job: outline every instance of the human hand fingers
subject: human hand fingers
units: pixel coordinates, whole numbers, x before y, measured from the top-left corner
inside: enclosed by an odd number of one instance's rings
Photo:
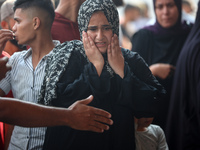
[[[176,67],[175,69],[175,66],[171,65],[170,65],[170,71],[168,75],[168,78],[174,75]]]
[[[97,119],[95,120],[98,121],[112,125],[112,121],[107,118],[111,118],[111,114],[108,112],[102,109],[97,108],[89,106],[87,107],[90,107],[92,115],[94,114],[95,117],[93,117]],[[93,97],[91,94],[89,97],[83,100],[81,100],[77,103],[88,105],[93,99]]]
[[[166,78],[171,76],[172,74],[169,73],[174,73],[174,71],[175,67],[169,64],[159,63],[156,64],[154,64],[150,66],[150,70],[152,71],[153,75],[158,77],[162,79],[166,79]]]
[[[90,103],[93,99],[94,98],[93,95],[91,95],[86,98],[87,99],[79,100],[80,105],[81,104],[85,104],[86,105]]]
[[[95,114],[93,118],[95,121],[110,125],[114,124],[113,123],[113,121],[109,118],[111,118],[111,114],[110,114],[106,112],[106,114],[105,111],[102,112],[105,113],[103,116],[102,114],[98,115],[100,114]]]
[[[95,132],[99,132],[100,133],[105,131],[103,130],[109,130],[109,125],[112,125],[113,123],[114,122],[110,119],[97,115],[91,115],[90,118],[89,122],[88,120],[89,125],[88,130]]]
[[[174,73],[175,69],[175,67],[169,64],[162,64],[163,68],[163,72],[162,70],[163,76],[162,75],[163,79],[171,77]]]
[[[93,100],[93,96],[91,94],[90,96],[84,99],[76,101],[76,102],[71,105],[68,109],[72,109],[77,106],[82,104],[87,105]]]
[[[89,37],[85,31],[84,30],[82,35],[83,39],[83,42],[85,50],[90,50],[97,49],[95,45],[93,40],[92,40],[90,36]]]
[[[73,128],[75,129],[82,130],[87,130],[97,132],[102,132],[109,129],[109,126],[107,125],[112,125],[113,123],[113,121],[109,118],[111,118],[111,114],[101,109],[90,106],[86,106],[93,100],[93,96],[89,96],[88,98],[81,100],[77,101],[68,108],[70,111],[71,112],[70,119],[68,119],[68,125]]]
[[[14,38],[14,33],[10,30],[5,29],[1,29],[0,32],[0,40],[6,38],[4,37],[12,39]]]
[[[107,50],[108,57],[110,57],[111,53],[111,45],[109,43]]]
[[[83,41],[85,52],[87,56],[89,59],[89,61],[92,57],[93,59],[93,57],[98,51],[92,39],[90,39],[92,38],[88,36],[86,32],[83,31],[82,37],[83,35]]]
[[[10,30],[5,29],[1,29],[0,32],[0,54],[1,54],[4,48],[7,41],[13,39],[14,35],[14,33]]]
[[[84,30],[82,33],[82,38],[85,51],[88,51],[86,50],[90,47],[89,43],[90,44],[88,39],[87,34]]]
[[[91,124],[90,123],[89,130],[90,131],[101,133],[105,131],[103,130],[109,130],[109,126],[96,121],[92,121],[94,122]]]
[[[115,33],[111,40],[111,44],[108,46],[107,53],[108,57],[108,61],[110,65],[116,74],[118,74],[122,79],[124,76],[124,58],[122,54],[121,49],[119,46],[119,43],[118,38],[116,34]]]
[[[111,45],[111,51],[113,55],[114,55],[118,53],[122,54],[121,53],[121,48],[119,46],[119,42],[118,38],[116,34],[114,34],[113,38],[112,36]]]

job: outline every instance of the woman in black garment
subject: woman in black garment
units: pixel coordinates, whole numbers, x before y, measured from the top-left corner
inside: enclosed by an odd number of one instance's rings
[[[169,144],[169,150],[200,150],[200,142],[199,144],[200,138],[200,1],[198,4],[198,9],[196,17],[195,23],[179,56],[177,63],[172,90],[170,104],[170,109],[166,131],[167,131],[166,137]]]
[[[164,87],[166,89],[167,93],[165,97],[161,102],[159,107],[158,112],[154,119],[153,123],[161,126],[165,132],[165,127],[167,123],[166,121],[168,112],[170,96],[172,84],[173,79],[177,60],[182,48],[189,33],[191,29],[191,25],[186,24],[186,22],[181,23],[181,4],[182,4],[181,0],[153,0],[155,14],[156,16],[156,21],[154,25],[148,26],[140,30],[132,36],[132,51],[137,52],[141,55],[149,66],[149,67],[153,74]]]
[[[81,132],[68,127],[52,127],[47,129],[44,146],[44,149],[75,150],[81,149],[94,150],[121,150],[125,148],[127,150],[132,150],[135,148],[134,127],[134,114],[137,118],[144,117],[151,117],[155,115],[156,111],[156,104],[158,101],[160,95],[165,93],[164,89],[154,77],[146,64],[138,54],[119,47],[118,32],[119,34],[119,19],[117,9],[112,0],[86,0],[80,7],[78,18],[78,23],[82,41],[72,41],[66,42],[54,49],[51,60],[52,64],[47,62],[45,79],[42,87],[41,102],[50,105],[61,107],[67,107],[77,99],[92,94],[94,98],[90,105],[104,109],[111,113],[114,124],[110,128],[109,130],[101,134],[97,134],[90,132]]]

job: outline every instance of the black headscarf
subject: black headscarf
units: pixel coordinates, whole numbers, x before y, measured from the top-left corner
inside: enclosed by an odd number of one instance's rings
[[[195,23],[191,31],[181,52],[179,58],[177,62],[176,71],[174,79],[171,97],[169,114],[166,137],[169,145],[169,149],[175,150],[196,149],[200,149],[200,143],[199,145],[200,137],[200,29],[200,1],[198,4],[198,9]]]

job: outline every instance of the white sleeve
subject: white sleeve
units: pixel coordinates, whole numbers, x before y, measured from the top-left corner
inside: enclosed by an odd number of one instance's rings
[[[161,127],[158,126],[157,130],[158,138],[158,150],[168,150],[168,144],[167,144],[164,132]]]

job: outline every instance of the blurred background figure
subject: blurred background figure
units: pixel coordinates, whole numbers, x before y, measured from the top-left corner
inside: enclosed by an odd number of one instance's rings
[[[51,31],[52,37],[54,40],[58,40],[62,43],[66,41],[75,40],[80,40],[80,36],[78,26],[77,20],[78,12],[80,5],[86,0],[59,0],[58,5],[55,9],[55,18],[52,27]]]
[[[3,29],[7,29],[12,30],[12,28],[14,25],[15,21],[13,17],[14,17],[14,13],[12,7],[13,9],[14,1],[16,0],[6,0],[1,6],[1,28]],[[15,52],[22,51],[20,50],[25,50],[26,48],[26,47],[22,45],[18,45],[17,41],[14,39],[7,41],[5,48],[4,47],[4,51],[5,51],[10,55],[11,55]]]
[[[150,18],[150,8],[149,3],[143,0],[124,0],[124,4],[122,7],[118,7],[119,14],[120,20],[120,24],[122,28],[122,32],[121,34],[123,38],[122,37],[121,43],[120,45],[125,48],[130,49],[132,48],[132,45],[130,40],[133,34],[141,28],[146,25],[146,22],[148,22]]]
[[[138,52],[142,56],[149,66],[150,69],[153,74],[158,80],[165,88],[167,92],[166,97],[161,101],[158,113],[155,117],[153,123],[159,125],[165,132],[165,127],[167,123],[167,117],[172,84],[173,79],[176,66],[176,62],[187,37],[191,29],[191,25],[189,25],[185,22],[182,23],[181,19],[182,11],[182,0],[152,0],[156,17],[156,21],[154,25],[147,26],[135,33],[132,38],[132,51]]]
[[[130,27],[128,27],[128,24],[131,22],[133,22],[140,18],[141,14],[141,10],[137,5],[127,4],[126,3],[124,10],[124,18],[122,24],[121,22],[122,31],[123,35],[129,39],[130,39],[133,34],[133,31],[134,29]]]
[[[122,44],[121,42],[122,47],[126,48],[127,49],[131,49],[132,45],[130,41],[132,35],[134,31],[134,27],[130,26],[128,26],[130,22],[136,21],[141,15],[141,11],[139,7],[135,5],[130,4],[126,4],[124,9],[124,16],[122,21],[121,19],[121,23],[122,39]]]
[[[149,22],[150,18],[149,11],[149,7],[147,3],[143,1],[139,1],[141,2],[138,2],[134,5],[139,8],[139,14],[137,18],[127,23],[127,27],[126,25],[128,31],[129,31],[130,36],[131,36],[140,29],[144,27]]]
[[[193,8],[191,2],[187,0],[182,0],[182,7],[183,11],[185,11],[187,13],[192,13],[193,12]]]
[[[182,11],[181,20],[182,22],[185,21],[189,24],[190,23],[194,23],[195,20],[196,8],[195,6],[197,6],[197,0],[182,0]],[[145,25],[153,25],[156,21],[156,16],[153,15],[150,21],[149,19],[149,22]]]
[[[152,124],[153,119],[154,119],[153,117],[149,118],[139,118],[134,117],[135,125],[135,136],[136,146],[136,150],[169,150],[168,147],[163,129],[159,126],[154,124]]]
[[[194,25],[181,52],[177,62],[173,85],[172,87],[172,91],[170,103],[170,108],[168,121],[167,128],[167,133],[166,135],[170,150],[199,150],[200,148],[200,101],[200,49],[200,1],[198,5],[198,10],[196,20]]]
[[[194,2],[193,2],[189,0],[182,0],[182,17],[183,15],[182,20],[188,21],[186,22],[190,23],[194,23],[195,19],[195,17],[194,12],[195,14]]]

